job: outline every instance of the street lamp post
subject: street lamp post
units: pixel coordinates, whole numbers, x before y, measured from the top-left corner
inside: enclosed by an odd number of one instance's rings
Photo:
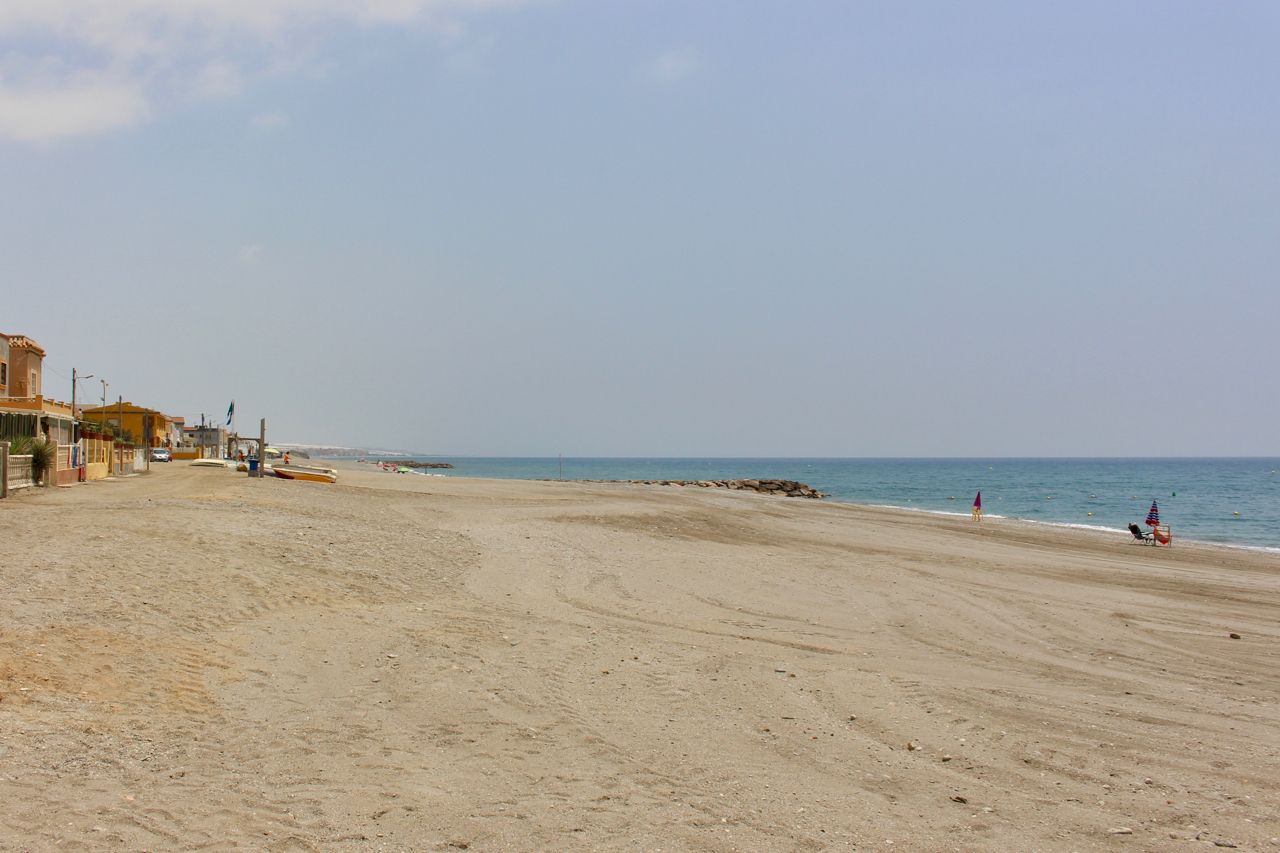
[[[77,417],[76,412],[77,377],[77,372],[75,368],[73,368],[73,386],[71,400],[72,416],[73,420]],[[82,381],[94,378],[93,374],[78,378]]]

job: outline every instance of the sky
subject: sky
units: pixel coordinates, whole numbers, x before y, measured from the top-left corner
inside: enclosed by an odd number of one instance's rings
[[[789,2],[661,0],[4,0],[0,15],[0,332],[29,335],[46,349],[45,395],[69,399],[72,368],[87,376],[79,398],[122,397],[194,421],[224,418],[231,399],[245,434],[266,417],[270,440],[466,456],[1280,456],[1277,325],[1280,309],[1280,5],[1270,2]]]

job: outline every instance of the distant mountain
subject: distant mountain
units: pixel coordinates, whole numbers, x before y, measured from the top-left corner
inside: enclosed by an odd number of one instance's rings
[[[355,447],[346,447],[274,442],[270,445],[280,450],[301,451],[313,457],[407,457],[421,455],[401,450],[393,450],[371,449]]]

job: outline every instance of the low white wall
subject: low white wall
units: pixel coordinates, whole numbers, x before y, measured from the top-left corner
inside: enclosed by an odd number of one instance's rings
[[[28,455],[10,455],[8,464],[9,482],[9,490],[20,488],[35,486],[32,474],[31,461],[32,457]]]

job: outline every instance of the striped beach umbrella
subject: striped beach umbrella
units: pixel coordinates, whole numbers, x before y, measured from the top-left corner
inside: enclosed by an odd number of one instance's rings
[[[1150,526],[1154,527],[1159,524],[1159,514],[1156,500],[1154,501],[1147,515],[1145,523]]]

